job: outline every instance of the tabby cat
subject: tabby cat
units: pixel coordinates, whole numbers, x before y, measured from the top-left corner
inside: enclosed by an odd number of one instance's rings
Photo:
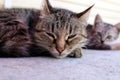
[[[95,22],[94,20],[94,25],[88,25],[87,28],[88,40],[88,44],[85,46],[89,49],[98,49],[103,50],[101,49],[106,50],[114,49],[111,47],[113,46],[109,44],[114,44],[113,41],[116,42],[117,38],[118,40],[119,35],[118,24],[114,25],[112,25],[108,23],[103,22],[103,21],[100,16],[101,15],[96,15]]]
[[[86,33],[86,29],[87,21],[90,10],[93,6],[90,7],[84,11],[80,13],[75,13],[68,10],[56,8],[53,8],[48,1],[49,0],[46,0],[46,5],[44,6],[44,10],[41,11],[41,14],[40,19],[41,19],[38,23],[35,28],[36,32],[34,32],[34,38],[35,44],[39,47],[49,51],[54,57],[59,58],[63,58],[67,56],[77,57],[81,57],[82,56],[81,47],[85,45],[86,41],[86,37],[85,39]]]
[[[85,37],[86,35],[86,29],[87,21],[90,10],[93,6],[90,7],[84,11],[80,13],[75,13],[68,10],[63,9],[53,8],[50,4],[48,0],[45,0],[45,3],[42,11],[38,10],[20,9],[11,9],[1,10],[0,13],[0,56],[2,55],[7,56],[5,55],[14,56],[27,56],[31,55],[33,56],[43,54],[42,52],[47,51],[53,56],[57,58],[63,58],[67,56],[80,57],[82,56],[81,49],[81,47],[85,45],[86,41]]]
[[[29,51],[30,47],[32,44],[30,34],[30,32],[29,32],[32,27],[32,25],[36,24],[36,19],[37,19],[35,10],[23,9],[6,9],[4,10],[0,10],[0,56],[7,57],[11,56],[12,57],[28,56],[30,56]],[[34,15],[34,19],[32,19],[33,17]],[[39,16],[38,17],[39,19]]]

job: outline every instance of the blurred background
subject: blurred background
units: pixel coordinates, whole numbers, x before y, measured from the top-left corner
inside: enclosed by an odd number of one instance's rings
[[[95,5],[92,10],[88,22],[92,24],[94,23],[94,18],[96,14],[100,14],[102,17],[103,21],[113,24],[115,24],[119,22],[120,22],[120,0],[49,0],[52,5],[52,6],[62,8],[68,9],[78,13],[79,12],[83,11],[84,10],[90,6],[94,4],[95,4]],[[44,0],[0,0],[0,7],[3,8],[3,7],[8,8],[15,8],[13,7],[17,8],[15,7],[20,8],[32,8],[41,9],[43,4],[42,1]]]

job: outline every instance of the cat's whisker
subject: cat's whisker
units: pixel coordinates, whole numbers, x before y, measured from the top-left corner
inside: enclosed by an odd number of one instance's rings
[[[87,36],[81,33],[80,34],[81,36],[85,38],[87,38]]]
[[[85,41],[84,42],[80,42],[77,44],[83,44],[87,42]]]

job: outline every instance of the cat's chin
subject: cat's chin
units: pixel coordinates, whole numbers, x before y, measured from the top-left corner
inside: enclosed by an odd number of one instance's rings
[[[62,59],[66,57],[67,56],[53,56],[58,59]]]
[[[61,59],[67,57],[68,54],[62,53],[61,54],[57,53],[52,53],[53,57],[58,58],[56,59]]]
[[[65,53],[64,50],[61,54],[57,51],[53,51],[52,53],[51,51],[51,55],[56,58],[59,59],[60,59],[64,58],[68,56],[68,53]]]

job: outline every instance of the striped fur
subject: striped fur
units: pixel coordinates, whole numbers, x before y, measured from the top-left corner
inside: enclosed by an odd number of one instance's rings
[[[44,49],[48,50],[51,54],[52,55],[57,58],[63,58],[69,55],[77,57],[81,57],[81,47],[85,45],[86,41],[85,36],[86,36],[86,32],[87,18],[91,8],[92,8],[92,6],[87,9],[81,13],[78,13],[78,14],[68,10],[63,9],[53,8],[50,4],[48,0],[46,0],[46,4],[43,11],[41,11],[41,17],[40,15],[41,20],[40,21],[35,28],[36,32],[34,34],[34,39],[35,43],[38,47],[42,47]]]
[[[95,49],[104,50],[108,49],[106,50],[112,49],[112,48],[111,44],[115,44],[112,42],[115,42],[116,38],[117,40],[119,36],[119,28],[115,25],[111,25],[113,24],[106,23],[103,21],[102,20],[100,16],[101,15],[96,15],[95,21],[94,25],[88,26],[87,25],[88,39],[88,44],[86,45],[88,49]]]
[[[57,58],[63,58],[67,56],[70,56],[81,57],[81,47],[85,45],[86,41],[85,37],[86,35],[86,29],[87,21],[90,10],[93,6],[90,7],[84,11],[80,13],[75,13],[71,11],[63,9],[61,9],[53,8],[50,4],[48,0],[44,0],[45,2],[45,6],[44,4],[43,10],[27,9],[8,9],[0,10],[0,56],[8,56],[17,57],[24,56],[28,56],[32,55],[33,56],[37,55],[44,54],[43,51],[48,52],[52,55]]]
[[[15,57],[30,56],[29,51],[30,48],[32,43],[31,40],[30,33],[29,33],[30,31],[29,30],[37,23],[36,18],[38,18],[36,17],[37,15],[35,14],[39,14],[36,12],[36,10],[28,9],[19,9],[15,8],[17,9],[6,9],[0,10],[0,57]],[[40,13],[38,10],[39,13],[40,15]],[[34,19],[33,17],[34,15]],[[39,15],[38,17],[39,18]]]

